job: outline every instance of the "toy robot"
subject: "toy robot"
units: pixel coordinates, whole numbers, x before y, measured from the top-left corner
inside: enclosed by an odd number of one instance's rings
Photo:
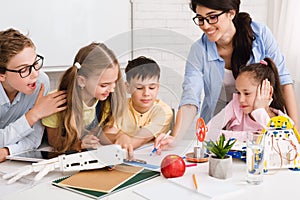
[[[300,168],[300,158],[299,153],[300,147],[299,142],[300,144],[300,137],[298,132],[291,122],[288,117],[282,116],[277,116],[272,118],[268,124],[268,128],[262,131],[265,135],[265,144],[264,155],[265,153],[264,162],[264,169],[288,168]]]

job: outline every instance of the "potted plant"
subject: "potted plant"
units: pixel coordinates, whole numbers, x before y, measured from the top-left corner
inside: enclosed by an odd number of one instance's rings
[[[226,135],[222,134],[217,141],[205,141],[205,147],[213,154],[210,154],[209,159],[209,175],[216,178],[222,179],[226,179],[231,177],[232,175],[232,158],[230,155],[226,155],[235,143],[237,141],[234,139],[230,139],[226,141],[225,136]]]

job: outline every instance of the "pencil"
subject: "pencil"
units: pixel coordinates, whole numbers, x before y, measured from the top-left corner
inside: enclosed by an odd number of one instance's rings
[[[198,183],[197,178],[195,174],[192,175],[193,179],[194,185],[196,189],[197,192],[198,190]]]
[[[190,164],[186,164],[186,167],[190,167],[197,166],[197,163],[194,163]]]
[[[155,146],[154,148],[150,154],[151,157],[157,150],[160,146],[160,142],[155,149]],[[170,135],[171,131],[172,130],[169,130],[162,139],[163,141],[165,139]]]

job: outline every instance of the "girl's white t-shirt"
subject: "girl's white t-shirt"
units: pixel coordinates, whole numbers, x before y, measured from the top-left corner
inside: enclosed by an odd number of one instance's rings
[[[236,90],[235,87],[235,80],[232,73],[232,70],[229,70],[225,68],[224,75],[223,84],[221,92],[220,97],[219,99],[227,103],[231,101],[232,100],[233,92],[234,94]]]

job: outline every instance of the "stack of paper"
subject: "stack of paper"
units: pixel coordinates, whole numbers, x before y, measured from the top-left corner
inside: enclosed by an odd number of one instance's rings
[[[119,165],[116,165],[113,170],[108,170],[108,168],[97,169],[95,170],[82,171],[78,173],[68,177],[63,177],[52,182],[53,185],[60,187],[64,189],[97,199],[101,198],[113,193],[132,186],[160,175],[160,173],[156,171],[147,170],[142,167],[136,166],[131,166],[123,164]]]
[[[143,167],[138,167],[123,165],[117,165],[112,169],[104,168],[100,169],[84,171],[78,172],[80,173],[75,174],[64,180],[59,183],[60,186],[66,186],[75,188],[91,190],[96,191],[109,193],[110,192],[143,170]]]

